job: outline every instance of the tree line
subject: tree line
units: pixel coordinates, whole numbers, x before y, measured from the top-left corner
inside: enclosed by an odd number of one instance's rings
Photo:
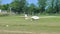
[[[32,15],[32,14],[36,15],[34,14],[59,14],[60,12],[60,0],[37,0],[38,2],[36,5],[32,3],[30,4],[25,0],[13,0],[11,3],[7,4],[1,4],[0,2],[1,6],[0,4],[0,9],[5,10],[9,10],[11,8],[12,11],[18,14],[24,14],[24,13]]]

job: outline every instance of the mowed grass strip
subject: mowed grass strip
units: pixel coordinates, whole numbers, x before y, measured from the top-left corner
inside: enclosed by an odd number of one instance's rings
[[[5,17],[0,17],[0,30],[16,30],[20,31],[21,30],[26,31],[24,30],[29,31],[55,31],[60,32],[60,18],[59,17],[49,18],[40,18],[40,19],[35,21],[31,21],[31,19],[25,20],[24,18],[15,16],[9,16]],[[8,27],[5,26],[8,25]]]

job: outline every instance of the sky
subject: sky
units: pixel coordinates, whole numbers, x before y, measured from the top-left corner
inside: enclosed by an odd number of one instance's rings
[[[27,0],[27,1],[29,4],[34,3],[36,5],[37,4],[37,0]],[[11,2],[13,1],[11,0],[2,0],[2,4],[12,3]]]

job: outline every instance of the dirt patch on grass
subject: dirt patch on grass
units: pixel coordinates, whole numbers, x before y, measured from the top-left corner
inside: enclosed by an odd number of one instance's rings
[[[0,32],[12,33],[25,33],[28,34],[26,33],[31,34],[33,33],[29,31],[19,31],[7,30],[0,30]]]
[[[60,32],[52,31],[19,31],[7,30],[0,30],[0,32],[7,33],[20,33],[24,34],[22,33],[29,34],[60,34]]]
[[[37,31],[33,34],[60,34],[60,32],[54,31]]]

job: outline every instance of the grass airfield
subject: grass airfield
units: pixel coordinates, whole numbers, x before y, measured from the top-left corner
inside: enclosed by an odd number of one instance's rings
[[[7,16],[3,17],[0,17],[0,34],[60,34],[60,16],[38,16],[41,18],[39,20],[31,21],[31,19],[29,19],[25,20],[23,17],[19,16]],[[8,26],[9,27],[6,26],[7,24]]]

